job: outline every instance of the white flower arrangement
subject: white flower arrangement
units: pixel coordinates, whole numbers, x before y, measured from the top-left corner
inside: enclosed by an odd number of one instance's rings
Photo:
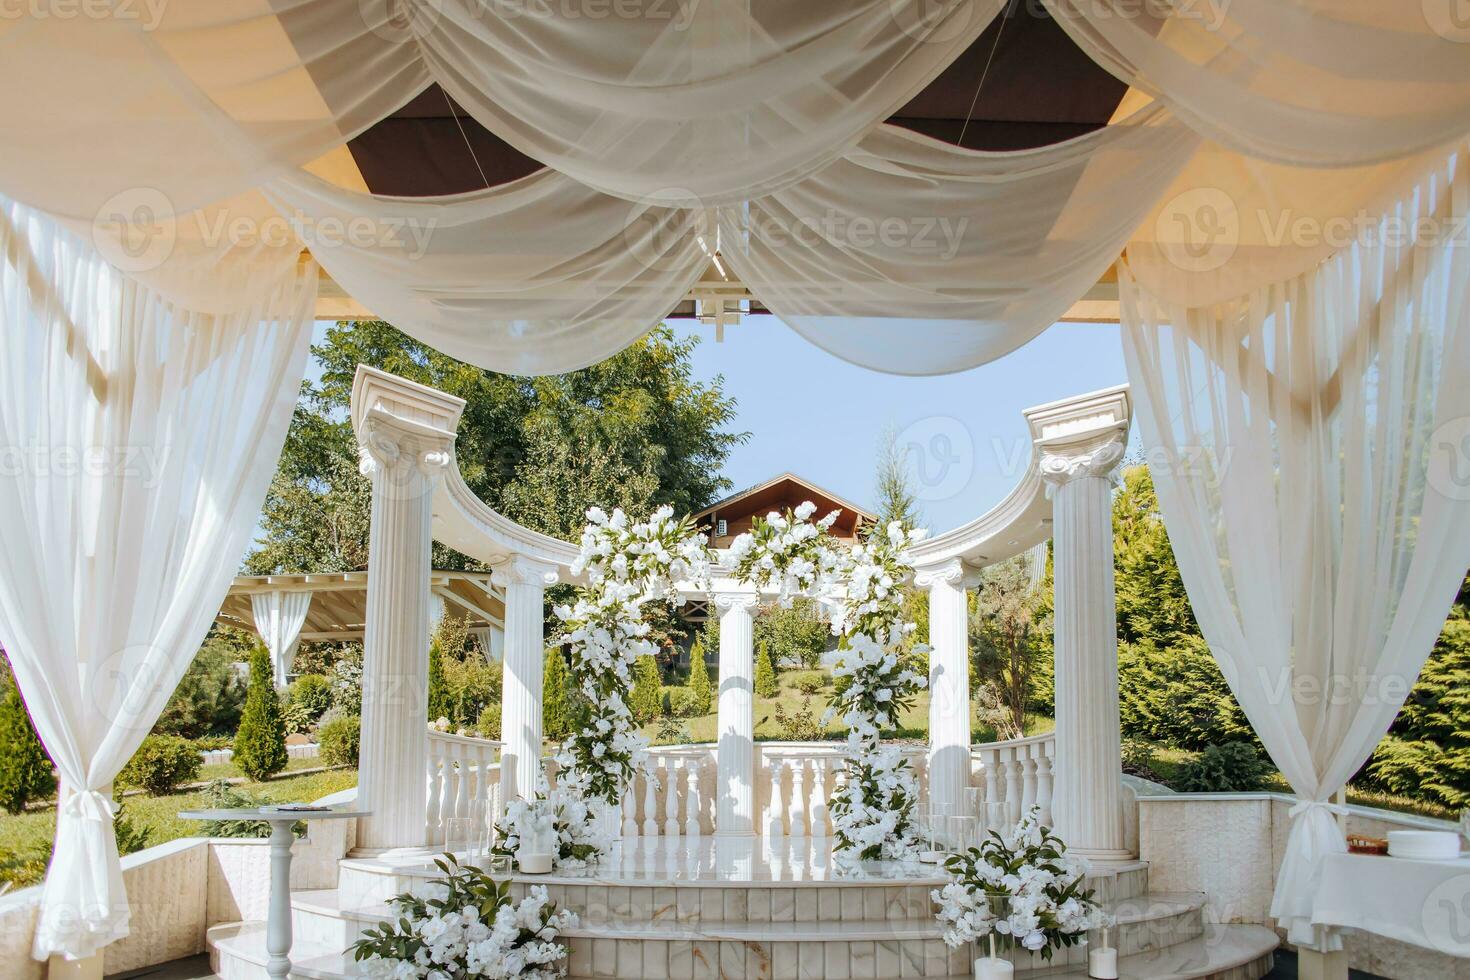
[[[863,859],[904,859],[916,851],[910,817],[918,794],[917,780],[899,748],[882,746],[881,731],[894,727],[899,714],[927,684],[927,679],[908,667],[913,623],[905,621],[902,584],[913,572],[908,546],[924,537],[922,531],[905,529],[899,521],[890,522],[883,535],[846,549],[836,547],[827,533],[839,513],[835,511],[813,524],[814,504],[808,502],[784,514],[772,513],[737,538],[730,548],[738,579],[760,588],[777,590],[783,606],[799,596],[835,601],[832,631],[840,637],[838,649],[826,658],[839,688],[827,716],[840,715],[848,728],[845,780],[830,800],[837,852],[851,851]]]
[[[639,655],[656,653],[642,607],[652,601],[675,601],[678,581],[702,583],[708,580],[709,556],[705,540],[690,520],[674,520],[672,507],[662,506],[645,522],[633,522],[618,508],[611,515],[591,507],[573,572],[586,575],[588,584],[579,588],[573,605],[557,605],[553,611],[564,627],[558,641],[569,645],[571,677],[590,707],[587,723],[564,742],[557,756],[563,785],[585,796],[615,804],[630,779],[647,765],[647,741],[637,728],[626,700],[632,681],[632,668]]]
[[[1114,924],[1093,898],[1093,891],[1084,888],[1087,863],[1066,853],[1066,844],[1039,823],[1039,810],[1033,807],[1007,835],[994,832],[977,848],[951,855],[944,864],[953,880],[930,895],[939,906],[936,916],[945,929],[944,940],[953,949],[993,935],[1003,948],[1018,946],[1050,960],[1054,949],[1073,946],[1087,931]]]
[[[761,589],[775,590],[781,607],[790,608],[796,597],[819,598],[833,593],[840,576],[843,558],[827,533],[841,511],[834,510],[815,523],[809,521],[817,507],[808,501],[783,514],[774,511],[753,522],[753,529],[738,536],[729,547],[730,558],[735,562],[736,577]]]
[[[505,855],[515,862],[522,840],[532,837],[537,829],[553,831],[556,843],[552,863],[559,868],[581,868],[598,861],[608,852],[611,842],[597,831],[596,823],[587,802],[574,789],[559,787],[530,801],[516,799],[509,801],[503,820],[496,825],[495,853]]]
[[[578,924],[576,915],[549,902],[546,888],[535,885],[526,899],[514,904],[509,897],[509,882],[496,883],[478,869],[460,866],[451,854],[435,862],[445,875],[424,885],[419,895],[403,893],[390,901],[398,917],[366,930],[350,950],[361,967],[361,974],[371,980],[457,980],[510,978],[515,977],[548,980],[566,975],[562,963],[568,955],[567,947],[555,941],[561,932]]]

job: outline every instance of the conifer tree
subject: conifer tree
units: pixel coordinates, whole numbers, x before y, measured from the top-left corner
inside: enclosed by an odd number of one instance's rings
[[[776,697],[779,691],[775,669],[770,657],[769,645],[764,641],[759,644],[757,658],[754,686],[756,694],[763,698],[770,699]]]
[[[713,689],[705,658],[705,647],[702,640],[696,639],[690,649],[691,664],[688,687],[692,695],[692,713],[696,715],[708,714],[713,706]]]
[[[570,691],[570,673],[561,650],[556,647],[549,647],[545,652],[543,676],[543,735],[548,739],[559,741],[571,734],[573,721]]]
[[[253,780],[261,781],[285,769],[288,761],[285,725],[279,696],[274,685],[268,651],[259,643],[250,654],[250,679],[246,699],[233,749],[233,760],[240,771]]]

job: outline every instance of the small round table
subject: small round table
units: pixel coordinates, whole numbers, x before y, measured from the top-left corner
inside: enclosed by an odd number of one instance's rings
[[[278,807],[235,808],[184,811],[177,814],[183,819],[224,821],[229,820],[265,821],[271,826],[270,845],[271,875],[267,924],[266,946],[268,955],[267,972],[270,977],[284,980],[288,977],[291,965],[292,928],[290,900],[290,870],[294,837],[292,827],[298,821],[349,819],[369,816],[367,811],[332,807],[312,809],[282,809]]]

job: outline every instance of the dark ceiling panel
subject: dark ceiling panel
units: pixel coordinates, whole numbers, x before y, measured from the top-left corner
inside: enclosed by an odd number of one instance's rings
[[[1060,142],[1107,124],[1127,88],[1078,49],[1035,0],[1015,0],[1008,15],[993,22],[975,43],[889,121],[951,143],[975,149],[1014,150]],[[540,164],[509,146],[460,110],[451,115],[450,101],[436,85],[348,144],[368,186],[374,193],[415,196],[458,193],[506,183],[537,170]]]

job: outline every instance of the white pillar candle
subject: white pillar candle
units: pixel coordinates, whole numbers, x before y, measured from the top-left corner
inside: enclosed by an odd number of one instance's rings
[[[974,960],[974,973],[976,980],[1011,980],[1014,976],[1014,965],[1006,960],[994,957],[982,957]]]
[[[552,869],[553,857],[548,853],[530,853],[517,851],[517,863],[520,872],[526,874],[548,874]]]
[[[1091,950],[1089,954],[1089,967],[1088,976],[1097,980],[1118,980],[1118,950],[1113,948]]]

